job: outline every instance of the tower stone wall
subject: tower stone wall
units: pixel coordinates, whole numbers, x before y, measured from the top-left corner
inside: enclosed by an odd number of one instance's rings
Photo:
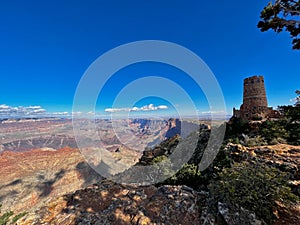
[[[243,102],[240,108],[240,110],[238,110],[234,108],[233,111],[233,116],[247,120],[262,119],[276,116],[277,112],[270,107],[268,107],[264,78],[263,76],[254,76],[244,79],[243,98]]]

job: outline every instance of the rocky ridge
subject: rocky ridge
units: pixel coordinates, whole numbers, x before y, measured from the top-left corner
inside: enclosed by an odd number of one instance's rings
[[[77,150],[69,148],[65,148],[57,151],[37,150],[21,153],[4,152],[0,157],[1,185],[0,199],[4,206],[3,211],[12,210],[16,212],[26,211],[29,213],[19,220],[17,224],[207,224],[212,225],[235,224],[240,213],[244,213],[249,219],[249,224],[258,225],[264,223],[256,218],[253,213],[243,209],[237,214],[231,214],[225,204],[219,202],[217,208],[217,216],[211,212],[209,200],[211,195],[205,190],[195,190],[183,185],[177,186],[163,185],[159,187],[151,186],[134,186],[118,184],[101,178],[91,170]],[[291,174],[291,183],[296,194],[298,189],[300,150],[299,146],[285,145],[262,146],[256,147],[245,147],[241,145],[229,144],[224,149],[230,156],[232,162],[236,162],[248,160],[257,160]],[[278,218],[274,224],[296,224],[300,219],[300,205],[296,204],[290,207],[278,204],[276,214]],[[151,158],[161,155],[169,155],[168,151],[177,146],[180,139],[178,136],[164,142],[159,146],[144,154],[150,154]],[[193,157],[201,157],[201,151],[205,146],[205,137],[209,137],[209,132],[203,131],[204,142],[200,141]],[[139,163],[146,162],[141,159]]]
[[[201,215],[199,205],[200,195],[190,188],[186,186],[164,186],[157,188],[153,186],[142,187],[138,187],[116,184],[106,180],[70,194],[61,197],[51,202],[45,206],[21,219],[18,224],[26,225],[33,224],[96,224],[100,225],[119,224],[119,225],[132,224],[201,224]]]

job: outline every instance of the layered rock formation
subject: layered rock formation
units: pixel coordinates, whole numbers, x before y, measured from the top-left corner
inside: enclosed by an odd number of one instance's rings
[[[56,151],[43,150],[39,149],[26,152],[3,152],[0,156],[0,201],[2,205],[2,211],[7,211],[12,210],[17,213],[40,207],[44,205],[47,201],[67,193],[74,191],[87,185],[101,180],[102,178],[90,168],[78,150],[69,148],[64,148]]]
[[[12,210],[16,213],[27,211],[28,213],[18,221],[18,225],[45,224],[172,224],[203,224],[214,225],[233,224],[240,217],[239,213],[245,214],[249,219],[249,224],[263,224],[263,222],[257,219],[253,213],[244,209],[233,214],[229,211],[226,205],[221,202],[217,204],[215,213],[212,212],[210,200],[212,196],[206,190],[201,188],[197,191],[185,186],[175,186],[163,185],[159,187],[151,186],[134,186],[118,184],[105,180],[88,167],[78,149],[64,148],[56,151],[44,150],[39,149],[21,153],[11,152],[3,152],[0,156],[0,172],[1,176],[0,193],[0,201],[3,205],[2,212]],[[294,193],[299,193],[299,174],[300,152],[300,146],[282,145],[253,147],[249,148],[240,145],[228,144],[224,150],[233,162],[238,162],[248,160],[256,160],[291,174],[290,178]],[[180,141],[180,137],[176,136],[167,140],[160,145],[144,153],[139,163],[146,165],[158,156],[168,156]],[[285,224],[293,225],[300,221],[300,205],[296,204],[289,207],[278,203],[276,214],[278,219],[274,225]],[[209,130],[203,130],[200,135],[196,150],[190,162],[193,163],[199,160],[209,136]],[[194,134],[199,136],[199,132]]]
[[[137,224],[141,225],[152,224],[202,224],[201,220],[201,216],[199,208],[199,194],[190,188],[185,186],[164,186],[157,188],[153,186],[142,187],[126,186],[117,184],[107,181],[102,182],[88,187],[68,195],[65,195],[49,203],[40,209],[26,216],[20,220],[18,224],[26,225],[43,224],[101,224],[105,225],[114,224],[122,225],[129,224]]]

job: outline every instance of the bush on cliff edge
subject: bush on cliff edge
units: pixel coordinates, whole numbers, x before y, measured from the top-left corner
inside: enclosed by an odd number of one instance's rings
[[[276,207],[276,201],[282,202],[286,204],[299,200],[298,197],[293,194],[288,186],[288,179],[286,174],[278,170],[279,169],[269,167],[260,163],[252,162],[253,163],[245,162],[240,163],[235,163],[232,168],[224,168],[219,174],[219,180],[213,180],[209,187],[210,190],[216,200],[227,204],[232,210],[242,207],[251,211],[255,212],[256,215],[268,223],[274,220],[275,218],[273,211]]]

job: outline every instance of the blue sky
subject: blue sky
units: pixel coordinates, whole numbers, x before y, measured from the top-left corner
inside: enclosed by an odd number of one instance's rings
[[[244,78],[253,75],[264,75],[269,104],[274,107],[285,104],[291,104],[290,100],[295,96],[294,91],[300,88],[299,76],[300,70],[300,52],[291,50],[291,40],[287,33],[276,34],[272,31],[261,33],[256,25],[259,20],[259,13],[269,0],[244,1],[236,0],[232,1],[218,0],[205,1],[193,0],[188,1],[178,0],[146,0],[78,1],[74,0],[62,1],[0,1],[0,104],[13,107],[24,106],[40,106],[50,112],[72,111],[73,97],[80,79],[91,63],[104,53],[115,47],[129,42],[143,40],[162,40],[176,43],[189,49],[202,58],[214,73],[222,89],[228,113],[232,112],[232,107],[239,107],[242,102],[242,87]],[[98,103],[101,110],[110,107],[116,95],[128,83],[143,76],[163,76],[177,82],[188,92],[200,111],[205,111],[209,110],[203,94],[200,90],[179,71],[175,68],[157,63],[144,63],[140,65],[133,65],[118,72],[106,85],[103,91],[103,95]],[[158,105],[165,105],[170,103],[158,98],[145,98],[136,103],[138,107],[151,104]],[[178,96],[178,102],[172,104],[184,105]],[[126,101],[119,106],[126,107]]]

